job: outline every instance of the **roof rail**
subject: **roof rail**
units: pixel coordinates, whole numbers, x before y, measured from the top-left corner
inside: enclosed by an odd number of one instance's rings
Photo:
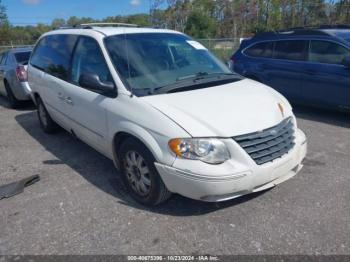
[[[58,30],[69,29],[75,29],[75,27],[73,26],[61,26],[57,28],[54,28],[54,30]]]
[[[328,33],[321,30],[308,28],[289,28],[291,29],[287,29],[278,31],[274,31],[258,33],[253,37],[255,38],[261,38],[276,35],[329,35]]]
[[[324,25],[308,26],[295,27],[291,28],[282,30],[282,31],[289,30],[305,30],[309,29],[310,30],[327,29],[350,29],[350,25],[342,24],[338,24],[332,25],[322,24]]]
[[[335,25],[321,25],[320,24],[319,29],[350,29],[350,25],[342,24],[337,24]]]
[[[135,24],[121,23],[110,23],[104,22],[106,23],[84,23],[79,26],[85,29],[93,29],[91,28],[95,26],[99,27],[103,26],[116,27],[139,27],[139,26]]]

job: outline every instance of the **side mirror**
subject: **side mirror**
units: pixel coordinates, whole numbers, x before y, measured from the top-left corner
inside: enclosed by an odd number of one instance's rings
[[[348,56],[344,58],[342,62],[343,65],[347,67],[350,67],[350,56]]]
[[[102,82],[97,74],[82,74],[79,79],[79,84],[80,86],[89,90],[109,96],[115,93],[115,85],[111,82]]]

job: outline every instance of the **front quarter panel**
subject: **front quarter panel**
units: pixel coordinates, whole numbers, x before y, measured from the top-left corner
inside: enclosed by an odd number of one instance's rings
[[[116,149],[113,142],[116,135],[121,132],[127,133],[135,137],[144,143],[147,148],[151,151],[157,162],[167,165],[172,165],[176,158],[174,154],[170,152],[168,145],[168,141],[173,138],[182,137],[190,137],[190,135],[186,132],[177,124],[162,113],[135,96],[121,94],[115,99],[109,100],[109,102],[106,106],[108,123],[109,137],[111,148],[109,153],[111,156],[115,155]]]

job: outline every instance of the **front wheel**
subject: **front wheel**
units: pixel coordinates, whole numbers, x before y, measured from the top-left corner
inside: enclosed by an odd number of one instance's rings
[[[39,97],[37,100],[37,109],[38,117],[40,124],[41,127],[45,133],[52,134],[58,131],[59,127],[50,116],[43,102]]]
[[[156,169],[154,164],[155,160],[152,154],[142,143],[135,139],[131,138],[125,141],[122,145],[119,152],[119,157],[121,165],[122,178],[131,196],[138,202],[142,204],[152,206],[157,205],[167,200],[171,196],[171,192],[168,191]]]

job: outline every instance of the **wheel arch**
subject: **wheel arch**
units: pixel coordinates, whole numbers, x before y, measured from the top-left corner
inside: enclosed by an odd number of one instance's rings
[[[38,99],[42,99],[41,98],[38,92],[33,92],[33,95],[32,95],[34,99],[33,98],[33,102],[35,103],[36,106],[38,103]]]
[[[3,80],[4,86],[7,83],[9,86],[10,87],[12,86],[14,81],[18,79],[17,78],[15,74],[11,73],[13,71],[11,70],[9,71],[5,71],[4,77]]]
[[[6,76],[5,76],[3,80],[4,87],[7,94],[6,85],[12,90],[11,87],[10,82]]]
[[[13,87],[13,79],[6,73],[3,79],[4,89],[7,95],[9,95],[8,92],[7,87],[11,93],[12,97],[17,101],[18,104],[20,102],[18,96],[18,95],[16,91]]]
[[[158,161],[163,160],[164,156],[163,152],[159,144],[149,131],[137,125],[130,122],[125,122],[118,124],[119,130],[114,133],[112,140],[112,149],[113,159],[116,167],[119,169],[119,150],[122,144],[129,138],[135,139],[141,143],[153,154],[154,158]]]

